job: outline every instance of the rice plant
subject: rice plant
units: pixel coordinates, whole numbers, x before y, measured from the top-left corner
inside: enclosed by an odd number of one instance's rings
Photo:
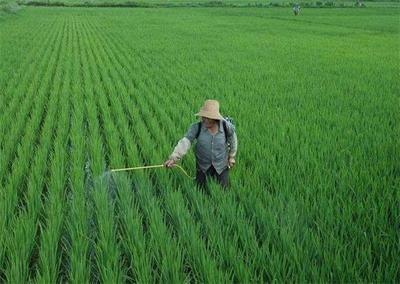
[[[31,282],[107,282],[173,282],[320,282],[398,282],[400,158],[399,99],[398,8],[338,9],[308,9],[295,19],[287,9],[222,8],[176,9],[40,8],[26,7],[17,14],[0,17],[0,281],[12,283]],[[212,181],[206,191],[198,190],[194,181],[175,169],[156,168],[112,173],[115,168],[162,164],[196,118],[195,114],[205,99],[219,99],[222,113],[236,118],[239,143],[237,165],[230,171],[231,187],[225,191]],[[195,172],[195,160],[192,150],[180,163],[193,176]]]

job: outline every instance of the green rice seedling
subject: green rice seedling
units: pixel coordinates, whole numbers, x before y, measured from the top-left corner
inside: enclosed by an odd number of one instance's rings
[[[69,279],[77,283],[85,283],[89,282],[91,273],[89,249],[91,241],[88,228],[89,211],[89,207],[86,203],[87,197],[85,181],[85,172],[84,172],[86,156],[85,155],[87,148],[84,138],[87,134],[85,127],[86,112],[82,87],[83,85],[83,75],[84,71],[79,68],[79,64],[82,60],[82,50],[83,46],[81,38],[80,27],[77,19],[74,19],[74,31],[78,39],[73,41],[73,51],[72,81],[76,83],[72,85],[73,101],[73,117],[71,125],[71,135],[70,135],[72,151],[71,156],[71,178],[70,183],[71,191],[69,207],[70,211],[67,219],[69,235],[69,239],[66,245],[69,253]]]
[[[41,249],[39,253],[40,262],[36,280],[39,282],[55,282],[61,278],[60,272],[62,257],[61,238],[64,228],[64,224],[65,202],[67,193],[65,192],[68,168],[67,153],[67,143],[70,129],[65,125],[69,125],[69,121],[71,114],[71,99],[68,95],[71,82],[71,58],[73,34],[71,25],[67,25],[64,31],[64,44],[68,47],[63,52],[59,62],[65,76],[63,82],[60,93],[61,104],[63,108],[60,114],[60,127],[58,127],[54,144],[54,150],[51,156],[51,165],[50,176],[46,198],[46,204],[45,208],[46,214],[46,218],[44,222],[41,226]]]
[[[255,260],[251,260],[252,256],[256,257],[258,256],[257,252],[259,248],[255,232],[256,228],[251,219],[248,219],[241,204],[236,202],[236,199],[233,192],[226,193],[216,190],[212,190],[211,193],[212,199],[211,201],[219,205],[216,210],[216,214],[221,217],[221,226],[226,226],[229,231],[228,235],[236,235],[238,241],[237,246],[241,252],[249,257],[249,261],[255,263]],[[265,266],[265,264],[261,263],[257,268],[259,269]],[[259,258],[258,262],[262,261]]]
[[[161,268],[160,277],[161,277],[167,281],[167,279],[178,279],[175,277],[179,277],[179,272],[173,272],[175,271],[179,271],[180,269],[179,270],[180,263],[176,263],[176,258],[172,257],[169,257],[171,249],[171,247],[169,247],[163,246],[162,249],[161,253],[164,254],[167,258],[165,259],[165,263]],[[111,106],[115,106],[114,102],[116,101],[112,99],[111,100]],[[113,131],[114,135],[113,134],[114,139],[115,137],[116,130],[111,130],[109,131]],[[119,148],[116,147],[111,147],[115,150]],[[118,160],[114,162],[118,163]],[[103,78],[108,78],[104,76]],[[172,268],[174,269],[172,271],[171,268]],[[172,250],[173,251],[175,251],[175,249]],[[174,266],[177,268],[173,268]],[[107,121],[111,121],[111,118],[110,120]],[[109,87],[111,87],[110,84]],[[170,267],[169,269],[167,268]]]
[[[8,111],[2,112],[4,116],[0,118],[1,124],[0,123],[1,138],[0,143],[2,152],[0,163],[0,178],[2,183],[4,183],[7,177],[7,172],[9,169],[11,161],[15,156],[17,143],[14,142],[20,140],[24,130],[28,121],[28,115],[34,106],[35,98],[35,94],[41,93],[48,87],[49,81],[43,80],[41,82],[41,76],[45,76],[45,78],[49,79],[49,69],[46,68],[47,64],[53,64],[46,60],[42,60],[39,69],[42,73],[36,72],[36,75],[33,79],[28,77],[23,81],[21,81],[19,86],[13,90],[15,92],[9,92],[11,98],[5,97],[3,101],[13,101],[7,106]],[[50,34],[47,40],[50,45],[59,40],[59,33],[54,32]],[[33,63],[28,71],[28,74],[33,75],[37,67]],[[10,127],[14,116],[10,114],[15,114],[16,116],[14,127]],[[20,99],[25,94],[25,97],[21,105]],[[51,57],[45,55],[44,59],[50,59]],[[52,51],[44,49],[42,52],[46,52]],[[47,53],[42,53],[41,56],[42,57]],[[29,80],[31,80],[31,84],[28,85]],[[24,89],[26,85],[28,89]],[[4,140],[7,136],[8,140]]]
[[[157,271],[154,272],[156,279],[163,280],[178,280],[182,281],[186,278],[183,274],[183,259],[182,254],[185,253],[177,248],[181,248],[176,241],[170,235],[165,224],[157,202],[151,195],[148,190],[151,187],[143,181],[137,192],[138,202],[147,221],[148,227],[147,229],[150,237],[149,242],[150,246],[152,249],[152,254],[154,258],[153,262],[157,265]]]
[[[180,270],[179,267],[182,264],[176,262],[176,257],[169,257],[171,249],[173,247],[163,245],[161,249],[160,253],[169,258],[165,259],[165,263],[160,266],[160,277],[165,280],[169,279],[173,279],[180,276],[176,275],[167,275],[169,274],[174,271],[175,271],[176,267],[174,270],[171,270],[172,267],[177,266],[178,266],[178,271]],[[152,223],[156,221],[153,218],[156,218],[157,221],[161,217],[149,217],[152,218]],[[118,106],[118,104],[114,104],[114,100],[111,100],[111,105],[114,106]],[[155,240],[162,239],[160,239],[163,234],[156,234],[160,236]],[[158,246],[163,243],[157,241]],[[146,190],[146,187],[144,187],[143,190]],[[152,216],[158,216],[156,215],[149,215]],[[161,228],[160,223],[158,226]],[[175,252],[175,249],[171,250]],[[153,229],[152,232],[154,233]],[[167,268],[170,267],[170,269]],[[169,277],[174,277],[172,278]]]
[[[170,221],[173,225],[177,233],[185,247],[188,251],[188,255],[190,260],[190,265],[194,272],[196,281],[205,282],[216,282],[227,281],[231,276],[228,268],[226,272],[218,269],[216,264],[208,252],[202,240],[199,238],[200,234],[200,226],[193,225],[190,216],[185,212],[183,200],[178,199],[180,194],[179,191],[170,193],[171,197],[167,199],[166,210],[169,215]]]
[[[249,249],[249,246],[239,246],[238,238],[243,235],[228,230],[232,225],[223,221],[214,211],[211,212],[206,209],[211,208],[208,199],[194,189],[186,189],[185,193],[188,205],[192,210],[192,218],[200,220],[198,221],[201,225],[202,229],[201,237],[205,239],[208,247],[213,252],[214,256],[223,267],[230,267],[233,271],[235,281],[251,281],[249,280],[257,274],[251,276],[250,269],[245,264],[251,262],[250,257],[246,257],[248,254],[254,257],[258,255],[256,251],[254,254],[254,249]],[[238,247],[245,247],[245,252],[240,252]],[[247,242],[251,242],[250,237]],[[233,218],[229,221],[237,219]]]
[[[153,279],[153,273],[151,265],[151,260],[150,256],[151,250],[148,245],[149,242],[145,233],[142,227],[143,219],[142,215],[138,207],[134,202],[134,197],[129,189],[130,187],[128,181],[121,182],[121,177],[115,177],[118,190],[118,204],[121,217],[121,230],[121,242],[129,259],[129,267],[132,275],[130,280],[147,283]]]
[[[399,172],[398,97],[398,55],[393,53],[397,46],[397,10],[392,8],[344,9],[305,9],[301,16],[294,18],[288,10],[279,8],[253,9],[204,8],[200,9],[154,9],[28,8],[15,17],[0,17],[0,154],[0,280],[30,281],[115,282],[185,282],[220,279],[243,282],[297,281],[302,282],[386,282],[396,280],[398,269],[396,260]],[[196,119],[193,115],[207,98],[219,99],[222,113],[235,117],[239,142],[237,165],[230,171],[231,189],[224,191],[212,183],[210,195],[199,192],[192,180],[164,168],[110,174],[109,168],[161,164],[168,156],[176,142]],[[183,167],[193,174],[196,161],[192,150],[182,161]]]
[[[45,183],[46,161],[47,161],[53,140],[53,136],[49,135],[56,127],[57,120],[56,113],[59,106],[59,98],[56,96],[51,96],[47,113],[41,134],[41,138],[37,148],[36,154],[34,158],[32,171],[28,181],[26,192],[24,196],[26,206],[19,208],[20,214],[14,216],[14,220],[10,222],[13,229],[13,237],[8,242],[8,252],[9,266],[6,272],[6,278],[11,282],[26,282],[29,278],[29,265],[31,257],[35,249],[35,240],[37,237],[39,217],[42,208],[41,201],[41,192],[37,190],[44,188]],[[61,81],[61,77],[56,75],[54,84],[51,92],[57,93],[60,87]],[[58,67],[57,73],[61,69]]]
[[[107,185],[95,181],[93,195],[94,207],[94,211],[96,219],[96,242],[94,246],[96,256],[95,256],[99,277],[102,281],[109,282],[121,281],[124,277],[124,273],[121,269],[119,262],[120,254],[120,246],[113,241],[116,236],[116,228],[115,221],[113,217],[114,207],[114,201],[111,200],[107,191]],[[88,50],[88,62],[91,62],[91,66],[95,66],[96,63],[93,50]],[[97,70],[91,70],[91,79],[95,84],[99,82],[99,75]],[[103,99],[101,96],[97,96],[95,100],[100,110],[103,115],[108,115],[108,113],[103,113],[100,104]],[[98,90],[98,85],[95,85],[91,95],[93,99],[95,94],[99,95]],[[103,169],[97,168],[100,172],[93,172],[93,176],[98,176]],[[103,121],[103,127],[107,127],[111,123],[108,121]],[[86,37],[85,46],[87,48],[90,41]],[[94,130],[101,131],[101,126],[99,123],[99,128]]]
[[[119,126],[119,131],[124,133],[124,138],[126,145],[132,145],[132,138],[128,135],[129,131],[129,130],[125,131],[122,129],[127,129],[127,124],[124,120],[123,116],[119,115],[120,116],[115,116],[116,121],[117,119],[117,123]],[[175,276],[170,276],[166,275],[170,269],[166,270],[167,267],[173,267],[170,265],[177,265],[173,262],[177,263],[175,258],[169,258],[169,261],[166,261],[160,268],[161,277],[166,280],[169,279],[166,277],[177,277]],[[111,101],[111,107],[116,109],[114,109],[113,113],[122,113],[123,112],[120,105],[117,103],[118,104],[113,103],[118,101],[112,100]],[[136,260],[137,259],[133,259],[135,268],[136,268],[142,265],[140,259]],[[134,153],[132,156],[132,151],[127,151],[128,155],[129,156],[133,158],[129,160],[135,160],[139,161]],[[163,247],[161,253],[166,255],[167,257],[168,255],[168,249],[164,248]],[[135,273],[136,277],[138,277],[145,271],[140,271],[136,270]],[[145,257],[143,255],[139,255],[135,253],[136,258],[141,258]],[[146,277],[143,279],[146,279],[150,276],[146,275],[140,276],[142,277]],[[107,86],[112,89],[113,88],[111,84]],[[131,143],[126,143],[127,140],[131,141]],[[156,259],[162,259],[162,257],[161,256]],[[146,186],[142,189],[146,190]],[[131,251],[133,249],[132,245],[131,247]],[[147,260],[145,263],[149,263]],[[115,178],[118,180],[117,176]],[[116,82],[115,79],[114,82]],[[163,266],[166,265],[168,266]]]
[[[11,97],[7,97],[12,93],[12,90],[16,88],[21,84],[24,77],[29,78],[33,74],[26,72],[28,68],[33,66],[31,58],[42,49],[41,43],[43,43],[49,35],[43,31],[49,28],[47,21],[44,21],[37,26],[37,29],[27,29],[20,25],[12,25],[12,23],[8,22],[3,23],[4,28],[0,34],[1,41],[3,43],[1,47],[2,60],[0,64],[0,80],[1,92],[4,96],[0,103],[0,111],[3,113],[6,109],[7,104],[10,102]],[[9,72],[10,65],[25,71],[23,74],[19,73]],[[26,53],[25,47],[29,42],[33,48]],[[36,22],[29,17],[25,19],[29,23],[33,22],[36,26]],[[6,40],[10,34],[13,35],[11,40]],[[7,31],[7,33],[3,33],[3,31]]]
[[[17,150],[17,157],[18,157],[11,167],[11,175],[9,175],[4,189],[1,201],[3,203],[1,208],[2,212],[1,225],[3,229],[0,236],[1,242],[5,242],[6,238],[6,233],[13,217],[14,211],[20,200],[21,192],[17,189],[21,189],[25,184],[23,178],[29,168],[29,158],[32,156],[28,154],[35,149],[35,142],[37,138],[36,132],[38,131],[44,110],[45,103],[48,90],[47,91],[48,84],[44,83],[39,90],[39,95],[36,99],[36,104],[32,113],[32,117],[27,126],[26,127],[25,134],[22,139]],[[46,55],[53,61],[57,55],[56,52]],[[0,255],[0,262],[3,262],[4,251],[2,251]]]

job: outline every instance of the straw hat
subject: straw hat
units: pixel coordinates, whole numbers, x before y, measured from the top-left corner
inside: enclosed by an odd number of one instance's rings
[[[204,104],[198,113],[194,115],[204,117],[217,120],[222,120],[223,118],[219,112],[219,102],[216,100],[206,100]]]

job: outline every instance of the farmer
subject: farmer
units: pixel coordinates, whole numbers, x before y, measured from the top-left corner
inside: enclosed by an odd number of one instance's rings
[[[299,4],[295,4],[293,7],[293,11],[295,16],[297,16],[300,12],[300,5]]]
[[[186,134],[177,144],[169,158],[164,164],[166,167],[170,168],[176,165],[177,161],[181,159],[188,151],[195,139],[197,142],[195,146],[196,166],[196,182],[200,188],[204,188],[208,176],[214,178],[222,187],[227,188],[229,184],[229,169],[233,167],[235,163],[235,157],[237,150],[237,138],[233,124],[225,120],[219,112],[219,102],[215,100],[206,100],[203,106],[195,116],[201,117],[201,122],[192,124]]]

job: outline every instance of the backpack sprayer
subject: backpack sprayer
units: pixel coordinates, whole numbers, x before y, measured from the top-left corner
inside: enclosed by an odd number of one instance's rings
[[[159,168],[166,167],[162,164],[158,165],[142,166],[127,168],[112,169],[109,171],[113,172],[128,171],[140,170],[143,169]],[[181,170],[181,172],[189,178],[191,179],[195,179],[189,175],[180,165],[175,164],[173,167],[176,167]]]

